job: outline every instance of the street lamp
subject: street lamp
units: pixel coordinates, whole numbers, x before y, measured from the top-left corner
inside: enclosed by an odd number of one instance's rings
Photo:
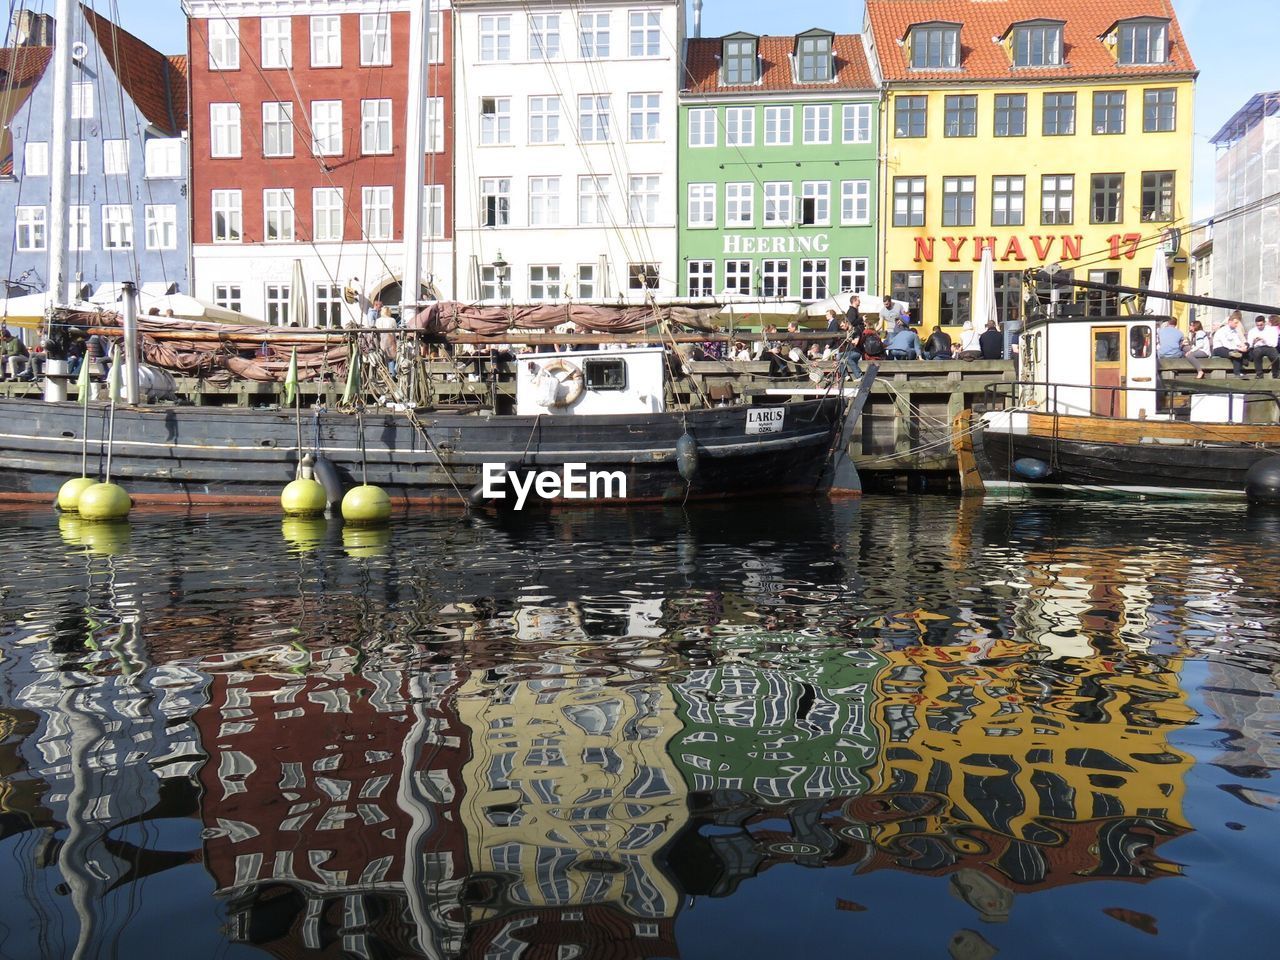
[[[499,250],[492,264],[498,285],[498,292],[500,297],[509,275],[509,264],[504,259],[500,250]]]

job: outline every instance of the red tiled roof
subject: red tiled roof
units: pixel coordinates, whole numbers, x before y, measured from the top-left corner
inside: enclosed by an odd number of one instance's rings
[[[52,47],[40,46],[0,47],[0,80],[5,85],[22,85],[41,76],[52,58]]]
[[[887,81],[919,80],[963,82],[977,80],[1022,78],[1041,79],[1194,73],[1196,69],[1169,0],[1056,0],[867,0],[867,14],[882,74]],[[1099,40],[1116,22],[1137,17],[1155,17],[1169,20],[1169,61],[1161,65],[1118,66],[1112,49]],[[1005,49],[991,38],[1004,36],[1012,24],[1037,19],[1063,20],[1064,67],[1014,68]],[[936,21],[961,22],[961,70],[911,70],[906,45],[899,45],[912,25]]]
[[[150,123],[166,134],[175,137],[185,129],[187,112],[185,79],[176,69],[172,58],[167,57],[104,17],[81,5],[83,15],[125,91]]]
[[[795,47],[795,36],[759,36],[757,49],[761,68],[761,77],[759,83],[743,85],[724,85],[720,83],[720,55],[724,38],[690,38],[687,42],[684,88],[687,92],[697,94],[771,92],[781,91],[812,92],[828,89],[876,90],[866,58],[860,35],[836,35],[832,41],[835,55],[835,76],[832,81],[820,83],[800,83],[793,79],[790,59]]]

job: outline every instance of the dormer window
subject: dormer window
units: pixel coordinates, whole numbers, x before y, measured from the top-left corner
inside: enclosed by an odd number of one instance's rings
[[[913,26],[910,31],[911,65],[913,69],[957,69],[959,65],[959,41],[960,29],[958,25],[941,23]]]
[[[1059,66],[1063,63],[1062,50],[1062,24],[1057,22],[1033,22],[1014,26],[1012,47],[1013,63],[1015,67],[1042,67]]]
[[[833,35],[826,33],[810,33],[799,36],[796,43],[797,79],[801,82],[829,82],[832,78],[832,47]]]
[[[1124,21],[1118,25],[1118,42],[1119,46],[1118,61],[1121,65],[1135,65],[1162,64],[1168,62],[1168,21],[1152,19]]]
[[[723,42],[722,60],[723,84],[728,85],[741,85],[752,84],[757,81],[757,38],[744,35],[726,38]]]

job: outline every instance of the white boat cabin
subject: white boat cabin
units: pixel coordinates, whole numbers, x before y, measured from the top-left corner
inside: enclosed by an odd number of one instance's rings
[[[528,354],[517,357],[516,415],[583,415],[663,412],[665,408],[664,373],[666,361],[664,348],[644,347]]]

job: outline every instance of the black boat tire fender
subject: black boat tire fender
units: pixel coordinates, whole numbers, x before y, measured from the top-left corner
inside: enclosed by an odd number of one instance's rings
[[[699,465],[696,439],[686,430],[677,441],[675,448],[675,456],[678,471],[688,486],[692,484],[698,472]]]
[[[541,373],[545,375],[555,377],[559,384],[566,387],[563,397],[558,388],[554,400],[546,405],[553,408],[562,408],[571,406],[581,398],[585,388],[585,381],[582,369],[575,364],[565,359],[554,359],[542,367]]]
[[[335,466],[332,462],[322,455],[317,455],[312,466],[314,477],[325,489],[327,510],[331,510],[343,500],[343,494],[342,485]]]

